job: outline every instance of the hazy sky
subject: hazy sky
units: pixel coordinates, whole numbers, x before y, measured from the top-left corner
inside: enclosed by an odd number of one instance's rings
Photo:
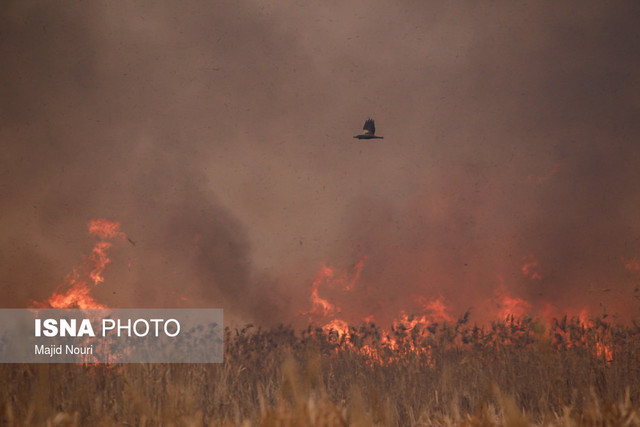
[[[323,263],[352,278],[357,261],[365,259],[355,290],[343,291],[326,283],[323,296],[334,298],[344,317],[356,321],[369,314],[386,321],[402,310],[420,310],[420,301],[441,298],[455,315],[471,307],[479,317],[493,305],[497,288],[529,301],[537,311],[552,304],[561,312],[588,306],[638,316],[640,303],[632,298],[640,277],[640,4],[633,2],[476,2],[371,0],[363,1],[217,1],[55,2],[15,0],[0,4],[0,162],[0,265],[3,306],[20,307],[47,297],[83,259],[95,241],[87,233],[87,221],[99,217],[121,222],[121,229],[137,244],[115,241],[103,283],[93,294],[107,305],[127,307],[222,306],[230,319],[291,322],[309,307],[310,286]],[[386,138],[372,142],[353,139],[369,116],[376,119],[377,133]]]

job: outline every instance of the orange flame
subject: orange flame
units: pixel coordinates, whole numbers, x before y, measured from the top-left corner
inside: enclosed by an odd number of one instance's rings
[[[496,299],[496,303],[499,311],[498,315],[500,319],[505,319],[508,317],[521,318],[529,314],[531,310],[531,305],[526,301],[520,298],[511,296],[503,286],[501,286],[495,291]]]
[[[448,307],[444,304],[442,296],[441,297],[424,302],[424,298],[421,298],[424,309],[429,313],[429,317],[432,321],[443,322],[451,322],[454,320],[453,317],[448,314]]]
[[[105,281],[102,272],[110,261],[106,251],[113,245],[107,239],[126,238],[125,234],[119,230],[120,223],[103,219],[95,219],[88,222],[88,231],[90,235],[98,237],[99,241],[95,243],[91,253],[86,259],[82,270],[88,270],[88,281],[74,268],[64,283],[44,302],[33,302],[35,307],[44,308],[107,308],[96,300],[90,295],[91,288],[89,281],[95,286]]]
[[[102,240],[111,239],[118,237],[120,238],[124,238],[127,236],[119,230],[120,224],[116,222],[104,219],[96,219],[94,220],[90,220],[88,224],[88,230],[90,235],[96,236]]]
[[[596,345],[596,353],[598,357],[600,357],[606,361],[607,363],[611,363],[613,360],[613,354],[610,348],[605,344],[601,342],[597,342]]]
[[[335,315],[341,311],[337,305],[332,303],[327,299],[320,296],[319,292],[321,287],[334,288],[338,288],[342,291],[347,292],[353,291],[360,278],[366,256],[355,264],[351,273],[347,270],[339,272],[334,268],[327,265],[324,263],[316,274],[311,286],[310,299],[312,307],[309,311],[303,311],[298,314],[305,315],[327,317]]]
[[[325,299],[319,296],[319,289],[320,285],[333,278],[335,274],[334,269],[325,265],[323,265],[317,274],[312,284],[312,289],[310,297],[312,304],[312,309],[304,314],[320,314],[326,316],[333,315],[336,311],[336,306]]]
[[[40,306],[42,308],[79,308],[83,309],[96,308],[106,308],[106,306],[97,302],[94,298],[89,295],[90,292],[90,288],[86,286],[86,282],[81,281],[77,282],[73,281],[70,285],[66,292],[54,292],[45,303]]]
[[[325,325],[321,328],[327,332],[335,331],[338,335],[338,337],[341,337],[349,332],[349,326],[347,322],[339,319],[335,319]]]
[[[591,317],[587,307],[580,310],[565,308],[564,313],[557,307],[549,302],[539,301],[530,302],[513,294],[503,278],[498,276],[499,281],[492,298],[483,300],[481,309],[489,307],[489,318],[481,311],[483,320],[499,319],[491,324],[491,329],[485,330],[483,326],[464,329],[469,317],[469,310],[456,321],[442,296],[408,295],[413,301],[412,307],[420,307],[412,314],[401,310],[388,329],[384,327],[371,335],[369,328],[376,328],[373,322],[384,302],[379,304],[365,292],[371,289],[367,283],[360,283],[365,257],[350,269],[342,270],[323,264],[316,274],[310,288],[311,310],[298,314],[309,315],[310,323],[323,326],[315,331],[328,334],[336,349],[346,349],[366,357],[371,363],[386,364],[411,354],[419,357],[420,363],[433,363],[434,345],[440,342],[437,335],[442,331],[450,337],[447,345],[463,347],[473,341],[469,338],[480,334],[487,340],[496,340],[496,345],[523,345],[536,342],[547,331],[546,340],[562,351],[573,348],[586,348],[593,356],[610,364],[615,357],[617,347],[610,343],[611,332],[606,323],[600,317]],[[542,280],[539,261],[531,254],[522,258],[520,270],[525,277],[532,280]],[[362,290],[367,311],[362,312],[362,297],[355,301],[352,297]],[[635,259],[627,263],[626,268],[633,271],[640,262]],[[507,331],[508,338],[497,338],[496,331]],[[355,319],[362,319],[365,323],[360,326],[349,323]],[[367,337],[377,337],[367,343]]]

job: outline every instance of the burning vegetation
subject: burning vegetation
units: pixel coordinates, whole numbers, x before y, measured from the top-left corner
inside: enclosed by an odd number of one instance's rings
[[[310,327],[300,332],[283,326],[266,329],[249,325],[241,329],[225,329],[225,363],[185,365],[0,365],[2,419],[9,424],[106,425],[122,424],[149,425],[329,425],[478,425],[637,425],[640,421],[640,363],[640,327],[615,325],[599,317],[588,325],[577,317],[557,319],[550,327],[529,318],[497,321],[486,327],[471,325],[467,316],[422,327],[417,319],[409,316],[388,332],[372,324],[349,327],[346,332]]]
[[[375,323],[375,315],[350,310],[349,300],[363,288],[362,277],[368,257],[364,256],[350,268],[342,269],[323,264],[309,285],[308,308],[297,313],[308,325],[303,329],[284,326],[225,328],[224,364],[52,365],[5,365],[1,367],[0,417],[7,423],[72,425],[129,423],[158,425],[172,423],[182,425],[394,425],[515,424],[567,425],[640,424],[640,325],[615,322],[607,314],[592,316],[586,308],[574,315],[553,316],[557,308],[549,305],[536,317],[531,303],[512,295],[502,280],[489,301],[495,317],[491,322],[474,323],[470,310],[456,319],[442,296],[411,295],[418,309],[414,312],[401,311],[388,328]],[[88,234],[97,240],[83,264],[44,302],[33,304],[38,307],[100,308],[104,306],[91,296],[91,290],[105,281],[103,273],[110,260],[106,253],[114,240],[127,238],[116,221],[96,220],[88,222]],[[537,259],[526,256],[521,273],[537,281]]]

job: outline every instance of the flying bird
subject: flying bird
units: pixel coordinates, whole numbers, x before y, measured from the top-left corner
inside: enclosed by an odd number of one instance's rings
[[[382,139],[385,137],[379,136],[375,136],[375,123],[373,119],[369,118],[365,121],[365,122],[363,127],[364,133],[359,135],[354,136],[354,138],[361,139]]]

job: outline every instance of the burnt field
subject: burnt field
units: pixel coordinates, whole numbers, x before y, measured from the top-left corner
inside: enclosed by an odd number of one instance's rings
[[[608,323],[606,318],[594,318],[587,324],[578,318],[553,320],[549,325],[529,318],[511,318],[482,327],[471,325],[465,316],[453,322],[423,323],[409,315],[387,331],[372,324],[339,330],[310,327],[302,331],[283,326],[270,329],[252,327],[225,330],[225,363],[194,365],[181,364],[79,365],[0,365],[2,424],[7,425],[325,425],[547,425],[638,425],[640,421],[640,327]]]

